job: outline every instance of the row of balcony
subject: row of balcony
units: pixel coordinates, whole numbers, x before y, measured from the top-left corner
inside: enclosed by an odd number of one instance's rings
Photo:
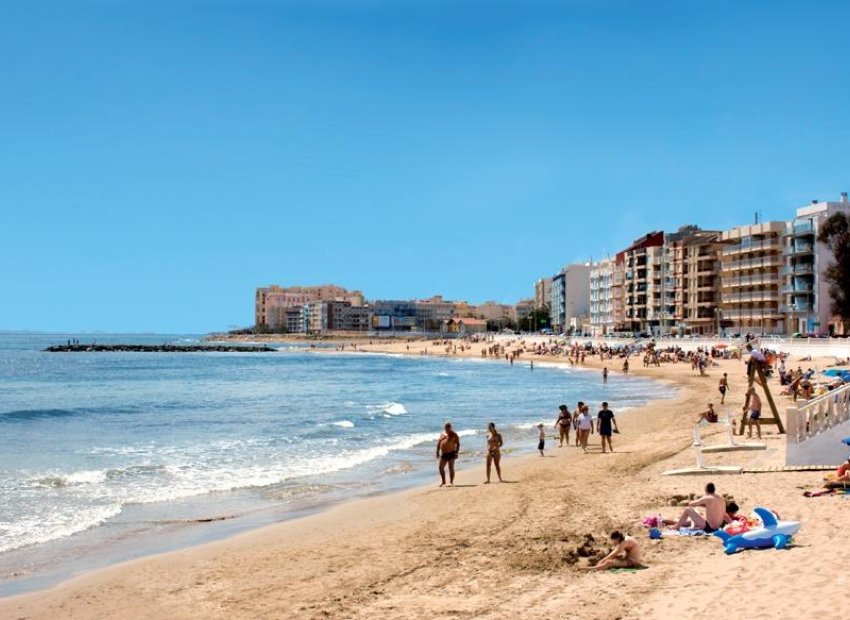
[[[782,252],[783,256],[789,256],[801,254],[811,254],[814,250],[814,244],[807,242],[793,242],[792,244],[784,248]]]
[[[721,267],[721,271],[729,271],[753,269],[769,269],[781,266],[783,261],[779,255],[773,255],[762,257],[736,261],[724,262]]]
[[[792,314],[809,313],[814,312],[814,305],[811,303],[798,303],[785,305],[780,306],[780,312],[787,314]]]
[[[746,240],[741,243],[724,247],[722,251],[722,256],[728,256],[748,252],[763,251],[780,250],[782,243],[779,237],[756,241]]]

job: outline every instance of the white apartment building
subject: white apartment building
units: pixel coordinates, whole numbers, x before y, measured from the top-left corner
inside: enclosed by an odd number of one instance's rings
[[[613,332],[615,327],[614,312],[614,276],[615,260],[611,257],[591,264],[590,273],[589,311],[591,335],[600,336]]]
[[[847,194],[842,192],[840,201],[836,202],[813,200],[811,204],[797,209],[796,218],[787,224],[784,247],[782,251],[784,263],[781,273],[783,286],[781,290],[782,308],[787,318],[787,332],[824,334],[829,333],[831,300],[829,294],[829,285],[823,274],[828,265],[834,260],[829,247],[816,241],[824,222],[835,213],[850,213]]]
[[[576,263],[565,266],[558,274],[552,277],[552,295],[550,304],[550,317],[553,330],[562,333],[578,327],[582,318],[588,317],[590,306],[590,265],[586,263]]]

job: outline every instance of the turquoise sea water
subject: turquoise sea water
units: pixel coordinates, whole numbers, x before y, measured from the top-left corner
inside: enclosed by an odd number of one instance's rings
[[[166,534],[178,526],[221,519],[234,522],[261,514],[267,523],[301,509],[419,483],[434,475],[433,445],[444,422],[451,419],[463,438],[465,454],[459,465],[480,464],[486,426],[492,420],[502,429],[509,451],[531,451],[536,443],[534,424],[542,419],[550,428],[561,402],[587,401],[593,408],[606,399],[617,413],[663,395],[657,384],[638,378],[612,375],[606,387],[596,372],[500,362],[316,351],[284,345],[277,353],[44,353],[43,347],[77,337],[82,342],[192,342],[195,336],[71,335],[0,334],[0,577],[6,585],[68,562],[89,558],[153,532]]]

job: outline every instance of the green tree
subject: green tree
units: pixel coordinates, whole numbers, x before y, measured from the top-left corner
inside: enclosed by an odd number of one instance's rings
[[[818,235],[818,241],[827,245],[832,252],[835,262],[829,265],[822,275],[828,280],[831,303],[831,312],[845,320],[850,319],[850,216],[843,213],[835,213],[824,222]]]

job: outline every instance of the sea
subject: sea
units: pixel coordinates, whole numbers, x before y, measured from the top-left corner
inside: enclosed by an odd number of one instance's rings
[[[46,587],[79,573],[128,559],[222,538],[248,529],[321,510],[339,502],[437,481],[433,447],[445,421],[452,421],[464,448],[458,467],[482,467],[487,423],[495,422],[505,438],[504,471],[509,478],[511,457],[536,449],[536,424],[543,421],[551,433],[560,403],[589,402],[593,411],[605,399],[619,416],[651,399],[670,397],[669,389],[658,383],[613,372],[605,386],[598,371],[526,362],[376,354],[287,344],[270,353],[129,353],[110,352],[48,353],[43,348],[75,339],[83,343],[201,343],[203,336],[164,334],[45,334],[0,332],[0,597]]]

